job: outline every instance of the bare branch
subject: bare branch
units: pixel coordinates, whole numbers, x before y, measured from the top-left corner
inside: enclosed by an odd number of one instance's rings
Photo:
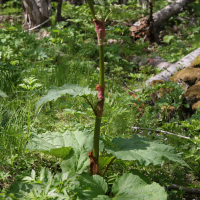
[[[85,98],[86,100],[91,107],[96,117],[97,113],[92,104],[87,98],[86,96]]]
[[[166,131],[159,130],[147,128],[136,127],[132,127],[133,130],[138,130],[136,129],[141,130],[148,130],[158,132],[160,133],[173,135],[181,138],[190,139],[190,137],[186,137],[181,135],[179,135]]]

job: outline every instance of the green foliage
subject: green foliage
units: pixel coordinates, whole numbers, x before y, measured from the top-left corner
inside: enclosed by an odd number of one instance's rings
[[[106,0],[94,0],[94,3],[97,4],[104,6],[109,4],[108,3]]]
[[[31,175],[31,177],[24,177],[23,181],[15,182],[10,188],[5,196],[17,199],[58,199],[56,198],[63,199],[69,199],[69,195],[67,191],[68,187],[69,187],[71,182],[73,182],[76,177],[75,173],[70,172],[53,175],[48,169],[43,168],[40,172],[39,177],[37,178],[34,170],[32,170]]]
[[[181,156],[176,153],[174,148],[168,145],[160,144],[156,142],[150,141],[137,135],[134,135],[133,137],[129,139],[117,138],[113,139],[113,142],[114,148],[110,147],[106,147],[107,152],[112,154],[117,157],[116,158],[124,160],[136,160],[139,164],[140,165],[146,166],[150,164],[156,165],[160,164],[160,165],[164,163],[164,157],[175,162],[177,162],[183,165],[188,166],[180,157]]]
[[[38,110],[38,109],[42,104],[48,102],[46,101],[50,101],[55,100],[63,95],[68,94],[73,97],[80,96],[85,98],[91,94],[94,95],[98,92],[92,91],[88,88],[89,87],[85,88],[77,85],[74,85],[69,83],[67,84],[66,84],[61,87],[51,86],[49,90],[47,95],[45,95],[37,102],[36,106],[36,110]]]
[[[124,173],[122,177],[118,178],[117,179],[113,185],[112,190],[114,196],[113,200],[114,199],[118,200],[119,199],[125,199],[132,200],[136,199],[140,200],[145,199],[152,199],[152,200],[156,198],[157,199],[167,199],[167,196],[165,190],[156,183],[149,184],[149,182],[147,181],[145,176],[141,174],[140,176],[134,175],[130,173]]]
[[[62,158],[63,158],[68,155],[71,150],[70,144],[67,137],[69,134],[68,132],[64,134],[60,133],[52,132],[54,133],[48,132],[46,132],[40,135],[33,135],[29,142],[27,146],[27,149],[30,150],[35,151],[33,150],[39,151],[45,154],[56,156]]]
[[[132,96],[128,96],[125,91],[142,87],[144,81],[158,71],[149,66],[138,67],[130,62],[137,55],[142,56],[146,54],[153,56],[160,56],[170,62],[175,62],[200,46],[199,41],[199,27],[188,22],[188,17],[195,17],[195,23],[199,23],[198,10],[199,10],[198,1],[189,4],[189,9],[171,18],[159,35],[161,44],[144,42],[142,38],[134,43],[129,36],[129,26],[124,26],[124,22],[130,25],[147,14],[146,10],[142,10],[135,0],[129,0],[128,5],[121,5],[119,9],[108,4],[118,2],[116,1],[95,0],[95,9],[100,17],[107,17],[106,24],[106,40],[113,39],[119,42],[105,46],[105,78],[106,84],[104,113],[101,125],[102,139],[100,149],[99,163],[100,171],[104,177],[88,175],[89,158],[87,154],[92,150],[94,118],[91,105],[95,106],[95,98],[96,92],[90,90],[87,85],[94,90],[95,86],[98,82],[99,71],[98,66],[98,47],[95,39],[96,35],[87,4],[80,6],[63,4],[62,15],[69,20],[40,31],[48,31],[50,36],[38,39],[37,34],[24,31],[15,24],[1,24],[0,37],[0,73],[1,77],[0,86],[0,199],[127,199],[167,199],[166,194],[162,186],[167,186],[172,183],[193,187],[197,187],[200,175],[199,168],[199,113],[194,114],[184,121],[177,114],[168,122],[164,121],[164,117],[158,118],[160,107],[170,105],[180,109],[183,104],[180,97],[183,92],[182,88],[173,83],[155,86],[149,90],[143,89],[137,100],[132,100]],[[5,3],[0,11],[1,14],[19,14],[22,10],[20,1],[16,0]],[[132,130],[132,126],[136,126],[164,130],[190,137],[190,140],[164,134],[158,134],[154,131],[138,131]],[[170,91],[151,106],[146,104],[150,94],[162,88]],[[159,0],[154,3],[154,13],[170,3],[169,2]],[[183,199],[183,191],[175,192],[167,192],[170,199]],[[37,108],[43,105],[39,115],[35,115],[35,105],[38,101]],[[37,156],[29,151],[41,152]],[[180,153],[187,163],[180,159]],[[171,30],[175,24],[177,31]],[[54,1],[54,13],[57,5]],[[50,168],[39,171],[43,167]],[[86,102],[81,102],[82,96]],[[56,17],[52,14],[52,20]],[[50,88],[49,93],[46,88]],[[178,148],[178,153],[174,150]]]
[[[20,0],[10,0],[6,2],[5,3],[0,5],[0,14],[3,15],[19,14],[21,14],[22,10],[22,4]]]
[[[159,199],[166,199],[166,194],[163,188],[158,185],[159,184],[153,183],[151,184],[145,176],[141,174],[137,175],[131,173],[127,173],[122,176],[115,181],[112,188],[112,192],[109,196],[105,195],[108,190],[108,185],[103,177],[97,176],[99,175],[90,176],[86,173],[79,175],[72,172],[60,173],[54,175],[47,169],[43,168],[40,172],[38,178],[35,172],[36,171],[32,170],[31,175],[23,178],[23,180],[15,183],[11,186],[7,193],[2,196],[7,199],[11,198],[20,199],[25,198],[38,199],[58,199],[69,199],[73,198],[78,199],[118,199],[124,198],[131,199],[141,199],[145,198],[152,199],[156,198]]]
[[[4,92],[0,90],[0,96],[4,98],[8,96],[4,93]]]
[[[78,180],[80,183],[80,187],[77,189],[79,190],[78,195],[79,198],[84,200],[85,199],[91,200],[98,196],[99,195],[105,195],[108,189],[108,186],[104,178],[97,175],[92,176],[88,175],[90,174],[85,173],[81,174]]]
[[[166,35],[165,37],[164,35],[163,42],[169,44],[171,43],[169,42],[172,42],[174,38],[174,36],[173,35],[169,36],[171,35]]]

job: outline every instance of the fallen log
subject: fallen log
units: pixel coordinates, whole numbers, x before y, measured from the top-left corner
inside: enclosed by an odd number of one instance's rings
[[[157,12],[153,14],[154,24],[155,27],[160,26],[160,25],[171,17],[180,13],[183,9],[186,4],[189,3],[189,0],[176,0],[175,2],[169,5]]]
[[[149,39],[149,41],[152,34],[151,32],[161,25],[171,17],[180,13],[183,9],[186,4],[189,3],[189,0],[176,0],[176,1],[157,12],[152,15],[153,21],[152,23],[151,20],[151,15],[149,16],[147,16],[141,19],[135,23],[130,28],[131,34],[131,38],[132,36],[133,40],[140,38]],[[155,34],[154,32],[153,34]],[[156,39],[155,37],[154,39]]]
[[[183,69],[191,64],[192,60],[193,62],[197,56],[200,55],[200,48],[199,48],[187,55],[183,58],[174,64],[173,64],[165,70],[158,74],[153,77],[152,77],[145,82],[146,86],[154,80],[160,80],[169,81],[170,77],[175,74],[178,70]]]
[[[166,188],[169,190],[172,190],[185,191],[185,193],[190,194],[196,194],[200,195],[200,189],[198,188],[188,188],[183,186],[172,184]]]

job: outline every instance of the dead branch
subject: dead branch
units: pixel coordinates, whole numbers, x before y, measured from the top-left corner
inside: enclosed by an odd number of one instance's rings
[[[181,135],[179,135],[166,131],[159,130],[147,128],[136,127],[132,127],[133,130],[148,130],[157,132],[162,133],[165,135],[165,134],[169,134],[175,136],[186,139],[190,139],[190,137],[186,137]]]

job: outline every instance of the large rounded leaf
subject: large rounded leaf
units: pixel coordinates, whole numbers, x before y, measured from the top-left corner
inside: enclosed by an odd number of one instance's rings
[[[52,132],[46,132],[41,134],[35,135],[37,134],[33,134],[32,138],[29,141],[28,146],[27,144],[27,149],[33,151],[39,151],[45,154],[52,155],[58,157],[63,158],[67,155],[68,155],[71,150],[71,144],[70,144],[68,139],[67,138],[70,134],[71,132],[69,131],[64,132],[66,133]]]
[[[86,130],[82,131],[67,131],[63,133],[55,132],[48,132],[36,135],[35,133],[29,141],[29,142],[27,146],[27,149],[33,151],[39,151],[49,155],[57,156],[58,157],[63,158],[63,160],[61,164],[61,167],[64,172],[71,171],[78,172],[80,173],[89,166],[90,162],[90,160],[87,154],[93,149],[93,139],[94,133],[89,130],[84,129]],[[104,147],[102,140],[100,140],[100,151],[102,151]]]
[[[117,158],[123,160],[137,160],[140,165],[144,165],[146,166],[150,164],[156,165],[161,164],[165,161],[164,157],[172,161],[177,162],[185,166],[189,166],[181,159],[179,154],[177,154],[174,148],[168,145],[161,144],[156,142],[150,141],[140,136],[136,135],[135,134],[132,138],[128,139],[121,138],[117,138],[113,139],[113,143],[115,147],[106,147],[107,152],[112,154]]]
[[[149,184],[140,176],[134,175],[130,173],[126,173],[121,177],[117,178],[113,185],[112,190],[114,196],[113,200],[167,200],[167,194],[164,189],[159,184],[155,183]]]
[[[51,86],[49,90],[47,95],[42,96],[40,100],[37,102],[36,107],[36,111],[38,110],[39,106],[40,106],[48,101],[56,100],[63,95],[68,94],[72,96],[72,97],[81,96],[86,96],[91,95],[89,94],[96,95],[97,93],[97,91],[91,91],[90,88],[86,87],[82,87],[75,84],[67,83],[69,84],[65,84],[61,87]]]
[[[82,132],[78,131],[76,131],[70,134],[70,137],[68,137],[69,143],[71,143],[72,150],[71,151],[63,160],[61,164],[61,169],[62,167],[63,172],[72,171],[80,173],[88,167],[90,163],[90,160],[88,154],[93,148],[93,136],[94,136],[93,132],[91,132],[86,130]],[[99,148],[101,152],[102,151],[104,147],[102,140],[100,140]]]

